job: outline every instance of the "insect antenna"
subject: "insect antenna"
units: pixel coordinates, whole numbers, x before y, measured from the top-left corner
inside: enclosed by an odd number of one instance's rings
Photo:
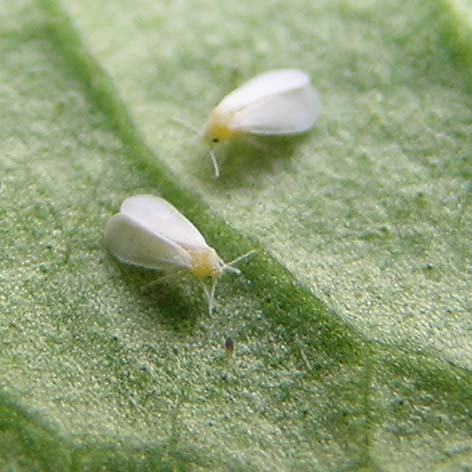
[[[185,141],[188,143],[194,143],[203,138],[203,134],[202,130],[191,124],[185,121],[178,118],[173,118],[170,120],[178,124],[188,130],[195,134]]]
[[[171,120],[176,123],[189,130],[192,131],[197,134],[201,134],[201,130],[199,129],[195,126],[179,118],[172,118]]]
[[[253,249],[246,253],[229,262],[230,263],[225,263],[223,269],[234,273],[238,275],[240,275],[241,271],[236,267],[234,267],[234,265],[245,259],[249,257],[253,254],[257,252],[257,251]]]

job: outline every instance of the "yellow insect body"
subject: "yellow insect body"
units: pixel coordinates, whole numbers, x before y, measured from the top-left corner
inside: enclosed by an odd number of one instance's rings
[[[205,139],[211,144],[232,140],[237,138],[243,135],[243,132],[232,129],[231,124],[231,115],[227,116],[221,113],[216,110],[214,110],[210,116],[207,125],[205,133]]]
[[[210,247],[206,248],[200,249],[187,249],[192,261],[192,266],[190,270],[193,276],[199,280],[204,280],[208,278],[217,279],[222,275],[224,268],[224,263],[219,257],[214,249]]]

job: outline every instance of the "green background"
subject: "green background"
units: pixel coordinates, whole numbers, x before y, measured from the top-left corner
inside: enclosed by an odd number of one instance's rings
[[[343,471],[472,471],[472,240],[472,79],[472,4],[468,1],[228,1],[178,1],[6,0],[0,4],[0,241],[0,471],[126,470]],[[189,278],[145,288],[156,276],[117,264],[103,245],[103,227],[125,197],[143,192],[163,195],[191,219],[227,262],[254,247],[258,255],[241,264],[243,276],[224,275],[217,288],[217,310],[209,317],[201,288]],[[298,67],[308,71],[323,101],[323,113],[315,129],[303,137],[260,139],[263,149],[244,141],[218,148],[222,177],[215,181],[207,147],[175,119],[202,127],[212,107],[229,91],[258,73],[278,67]],[[227,335],[236,339],[236,354],[228,359],[222,346]]]

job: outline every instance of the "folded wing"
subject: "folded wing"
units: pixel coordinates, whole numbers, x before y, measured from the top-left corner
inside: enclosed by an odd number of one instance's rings
[[[223,114],[231,114],[246,107],[255,102],[280,93],[290,90],[298,89],[309,85],[310,79],[308,75],[304,72],[299,70],[285,69],[281,69],[271,71],[261,74],[250,80],[223,98],[214,111]]]
[[[105,242],[112,253],[116,258],[125,263],[145,268],[168,271],[173,270],[187,270],[191,268],[191,259],[186,251],[173,242],[149,230],[137,221],[124,214],[117,214],[108,221],[105,231]]]
[[[174,207],[164,199],[150,195],[137,195],[127,198],[123,203],[120,210],[122,215],[126,215],[157,236],[162,237],[175,243],[182,246],[201,248],[208,246],[204,238],[195,226],[188,220]]]
[[[307,131],[313,126],[319,115],[321,110],[321,104],[317,93],[309,84],[303,87],[289,90],[274,95],[268,96],[247,106],[234,114],[230,123],[231,129],[247,133],[266,135],[285,135],[301,133]]]

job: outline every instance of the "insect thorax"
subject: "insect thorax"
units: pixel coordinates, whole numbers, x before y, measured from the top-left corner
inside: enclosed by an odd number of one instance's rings
[[[192,260],[192,273],[197,279],[216,278],[220,277],[223,271],[224,265],[214,249],[210,247],[199,249],[187,249],[191,256]]]
[[[210,116],[206,127],[205,138],[209,143],[215,143],[230,140],[235,138],[241,135],[242,133],[238,131],[231,129],[231,125],[232,115],[224,115],[220,113],[215,109]]]

